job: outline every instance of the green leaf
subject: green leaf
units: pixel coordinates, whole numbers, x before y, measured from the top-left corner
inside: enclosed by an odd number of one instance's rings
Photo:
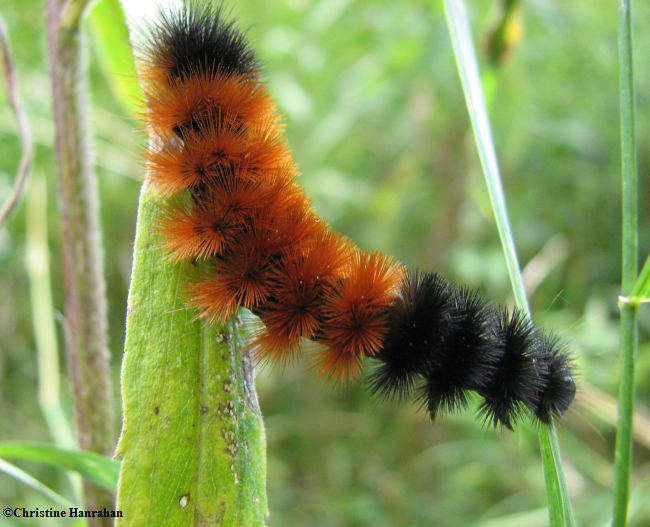
[[[53,466],[75,471],[96,483],[112,491],[116,488],[119,469],[119,463],[93,452],[77,451],[63,449],[47,444],[23,442],[2,442],[0,446],[0,457],[21,459],[40,462]]]
[[[62,507],[68,508],[74,506],[71,502],[42,483],[21,469],[10,463],[0,458],[0,471],[12,477],[26,485],[41,493]]]
[[[638,305],[646,302],[650,302],[650,256],[648,256],[645,262],[641,272],[633,286],[631,296],[628,302]]]
[[[127,331],[122,376],[124,420],[117,453],[123,457],[119,482],[117,508],[125,513],[117,526],[184,526],[205,525],[262,527],[267,510],[265,484],[266,471],[264,429],[253,386],[252,367],[240,351],[239,328],[234,324],[216,329],[206,326],[187,309],[184,290],[196,266],[188,263],[179,264],[165,259],[156,227],[161,198],[152,193],[145,182],[140,199],[132,278],[128,302]]]

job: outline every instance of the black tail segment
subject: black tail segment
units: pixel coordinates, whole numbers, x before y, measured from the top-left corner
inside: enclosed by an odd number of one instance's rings
[[[435,273],[420,273],[416,271],[406,275],[400,285],[400,292],[389,313],[388,331],[384,339],[382,349],[374,356],[380,363],[371,375],[370,380],[372,390],[390,398],[405,398],[411,394],[417,381],[423,372],[438,367],[444,359],[440,352],[443,348],[442,344],[450,333],[454,304],[454,291],[450,283]]]
[[[562,344],[557,337],[542,334],[538,338],[535,345],[535,357],[537,369],[541,377],[540,382],[541,387],[534,400],[534,405],[531,409],[540,421],[548,424],[552,418],[561,416],[571,403],[575,396],[576,389],[571,358],[563,348]]]
[[[433,421],[439,411],[452,412],[463,409],[467,406],[468,390],[479,390],[488,385],[495,373],[498,360],[489,330],[489,322],[493,315],[490,307],[485,300],[475,292],[465,288],[454,287],[452,307],[449,318],[449,329],[440,343],[436,361],[429,363],[423,372],[424,382],[419,389],[419,400],[426,407]]]
[[[521,312],[514,310],[511,314],[505,308],[494,320],[491,328],[493,349],[498,361],[494,373],[485,387],[477,390],[485,399],[478,410],[487,424],[500,425],[512,430],[513,422],[522,416],[526,407],[530,408],[534,403],[535,395],[540,389],[539,381],[540,379],[533,360],[531,347],[534,341],[534,326]]]
[[[433,419],[441,412],[454,412],[467,407],[470,391],[476,391],[483,399],[478,414],[486,424],[511,429],[516,422],[527,414],[547,424],[554,417],[560,417],[576,395],[571,360],[558,339],[539,333],[523,313],[495,307],[473,291],[453,285],[435,273],[420,273],[416,271],[407,275],[402,284],[400,294],[389,314],[390,324],[382,349],[373,357],[378,363],[370,377],[370,390],[386,397],[404,398],[416,390],[416,398]]]

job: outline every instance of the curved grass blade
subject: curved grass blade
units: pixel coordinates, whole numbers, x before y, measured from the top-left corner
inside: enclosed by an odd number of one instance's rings
[[[530,313],[508,216],[499,170],[486,107],[464,2],[460,0],[444,0],[445,11],[455,56],[479,155],[493,208],[516,303],[519,309],[527,313],[530,318]],[[553,424],[549,426],[541,425],[538,433],[545,477],[550,518],[552,527],[574,526],[575,522],[562,467],[555,428]]]
[[[20,468],[0,458],[0,472],[3,472],[44,495],[60,506],[65,508],[74,507],[73,503],[54,491]]]
[[[119,469],[119,463],[99,454],[92,452],[67,450],[46,444],[23,442],[2,442],[0,446],[0,457],[34,461],[77,472],[96,483],[111,491],[116,488]]]

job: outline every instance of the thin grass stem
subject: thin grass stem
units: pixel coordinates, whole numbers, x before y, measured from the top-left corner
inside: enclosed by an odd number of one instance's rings
[[[0,15],[0,53],[3,69],[6,99],[14,114],[17,123],[22,152],[12,191],[6,202],[0,206],[0,228],[11,219],[22,201],[29,179],[33,162],[33,145],[27,117],[22,107],[18,91],[15,69],[11,53],[7,31],[3,18]]]
[[[476,58],[473,45],[465,6],[463,0],[444,0],[445,11],[455,56],[480,159],[493,208],[516,304],[518,308],[530,316],[530,312],[511,229],[492,136]],[[542,425],[538,434],[546,485],[550,519],[552,527],[575,526],[575,521],[563,471],[555,427]]]
[[[619,78],[621,143],[622,196],[622,258],[621,297],[632,295],[637,278],[638,238],[637,193],[638,187],[636,157],[634,75],[631,19],[631,2],[627,0],[618,0],[618,32]],[[637,320],[638,304],[621,302],[621,375],[619,388],[618,423],[616,434],[614,469],[614,509],[613,526],[624,527],[627,523],[631,466],[632,462],[633,440],[632,436],[634,412],[635,386],[635,359],[638,348],[638,327]]]

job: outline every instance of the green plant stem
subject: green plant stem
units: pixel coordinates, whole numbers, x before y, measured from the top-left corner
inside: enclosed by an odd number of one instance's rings
[[[83,64],[79,25],[83,8],[88,2],[73,2],[74,6],[61,0],[47,0],[48,34],[53,100],[59,195],[66,293],[65,328],[68,363],[74,394],[79,445],[82,449],[112,455],[115,439],[113,427],[112,394],[108,361],[106,301],[102,264],[102,254],[96,181],[90,158],[85,75]],[[85,488],[87,506],[93,509],[112,508],[113,497],[109,493],[88,483]],[[91,525],[109,525],[108,521],[93,518]],[[63,20],[62,15],[67,6],[67,17]]]
[[[46,185],[43,177],[34,178],[27,194],[27,248],[25,261],[29,280],[31,317],[37,352],[39,389],[38,394],[39,404],[55,444],[60,447],[71,449],[78,447],[60,400],[60,368],[56,335],[54,311],[51,294],[51,286],[49,269],[50,257],[47,241],[47,202]],[[81,479],[77,474],[67,473],[77,503],[81,503]]]
[[[507,209],[503,190],[485,102],[481,87],[480,77],[465,8],[463,0],[444,0],[445,11],[460,77],[475,137],[480,159],[493,208],[516,304],[524,312],[530,317],[530,310],[526,296],[513,237],[508,218]],[[546,426],[541,424],[538,434],[546,484],[550,520],[553,527],[574,526],[575,522],[562,467],[556,431],[554,425]]]
[[[637,195],[638,189],[636,160],[635,111],[631,16],[631,3],[627,0],[618,0],[618,36],[621,148],[622,192],[622,280],[621,295],[626,297],[632,294],[637,277],[638,239]],[[624,527],[627,522],[627,516],[633,444],[632,430],[633,426],[635,390],[635,361],[638,349],[637,305],[620,302],[621,320],[621,376],[619,390],[619,415],[616,438],[614,469],[614,513],[613,526]]]
[[[614,517],[613,526],[618,527],[624,527],[627,523],[627,515],[633,445],[633,423],[635,388],[635,356],[638,344],[637,308],[631,305],[622,305],[620,309],[621,313],[621,346],[622,350],[618,410],[618,420],[616,432],[616,441],[614,467]]]
[[[22,108],[18,92],[15,70],[9,45],[8,35],[3,18],[0,15],[0,53],[2,60],[6,99],[14,114],[17,123],[22,152],[12,191],[5,203],[0,206],[0,229],[12,217],[20,204],[26,190],[33,162],[33,146],[27,118]]]

